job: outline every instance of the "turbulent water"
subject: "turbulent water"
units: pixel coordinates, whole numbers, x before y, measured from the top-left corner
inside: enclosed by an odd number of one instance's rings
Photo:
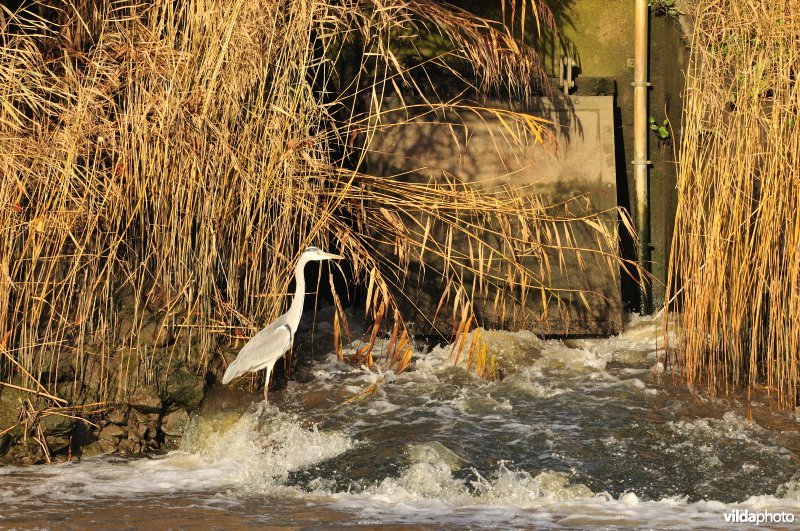
[[[633,317],[622,336],[597,340],[543,341],[528,333],[484,332],[489,348],[506,374],[502,380],[486,383],[451,362],[449,348],[436,348],[417,357],[412,370],[399,375],[348,367],[331,356],[315,363],[315,381],[272,394],[269,408],[254,404],[234,408],[223,393],[194,418],[183,439],[182,449],[162,456],[136,459],[100,458],[50,466],[0,468],[0,527],[251,527],[348,525],[443,528],[550,527],[729,528],[731,519],[767,513],[800,516],[800,434],[796,420],[755,408],[752,421],[745,406],[703,399],[667,382],[658,360],[660,327],[650,318]],[[380,382],[370,395],[363,391]]]

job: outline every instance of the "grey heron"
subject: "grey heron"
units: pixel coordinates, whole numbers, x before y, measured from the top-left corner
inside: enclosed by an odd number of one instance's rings
[[[266,368],[266,373],[264,389],[264,400],[268,403],[268,389],[271,373],[275,364],[292,346],[294,339],[294,335],[298,327],[303,309],[305,294],[305,287],[304,268],[308,262],[343,258],[341,256],[325,252],[316,247],[310,246],[301,255],[294,272],[296,284],[296,291],[289,310],[252,337],[239,352],[236,359],[229,365],[223,376],[222,383],[226,384],[240,375]]]

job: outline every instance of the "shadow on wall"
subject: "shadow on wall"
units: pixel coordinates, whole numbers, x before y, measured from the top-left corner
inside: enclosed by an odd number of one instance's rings
[[[520,189],[542,208],[542,219],[547,218],[531,235],[531,246],[542,245],[546,258],[531,253],[525,266],[534,272],[550,271],[537,276],[545,285],[556,289],[562,299],[557,301],[548,294],[544,304],[537,287],[530,287],[524,296],[501,285],[474,298],[476,314],[484,326],[514,329],[525,328],[544,335],[584,335],[617,333],[621,325],[619,275],[608,273],[604,253],[616,253],[617,214],[613,98],[607,96],[553,100],[538,98],[520,110],[552,120],[556,145],[548,149],[537,145],[532,138],[521,143],[509,131],[511,125],[488,112],[480,118],[472,112],[410,116],[404,109],[384,116],[387,121],[369,144],[369,172],[417,183],[462,181],[489,193],[507,187]],[[443,286],[436,283],[433,275],[423,278],[424,270],[405,286],[415,293],[405,293],[425,315],[434,315]],[[522,235],[526,229],[510,227],[487,228],[486,237],[493,240],[493,248],[508,251],[503,234]],[[453,239],[453,252],[473,256],[470,242]],[[505,100],[487,99],[480,103],[492,109],[508,109]],[[495,278],[504,278],[503,265],[498,262],[485,265]],[[500,299],[524,301],[523,306],[495,303],[498,292]],[[431,227],[441,232],[436,241],[447,241],[444,227]],[[395,108],[400,103],[388,100],[385,107]],[[469,272],[463,272],[465,284],[472,282]],[[446,329],[449,324],[436,322],[435,329]],[[587,215],[590,222],[574,221]],[[484,225],[476,221],[475,230]]]

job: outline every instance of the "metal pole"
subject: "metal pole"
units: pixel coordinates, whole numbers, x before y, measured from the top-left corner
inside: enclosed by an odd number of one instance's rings
[[[635,38],[634,61],[634,126],[634,168],[636,203],[635,210],[636,225],[639,241],[637,261],[642,270],[649,272],[651,259],[649,205],[648,167],[650,163],[648,159],[648,123],[647,108],[648,88],[651,84],[647,81],[648,63],[648,0],[635,0]],[[642,278],[640,293],[642,314],[652,313],[651,288],[649,278]]]

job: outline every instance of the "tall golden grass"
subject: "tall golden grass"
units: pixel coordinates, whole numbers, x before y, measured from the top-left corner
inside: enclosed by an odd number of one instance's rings
[[[800,352],[800,105],[800,87],[797,82],[800,53],[800,2],[747,2],[724,0],[698,3],[685,98],[684,125],[678,184],[678,207],[671,261],[672,307],[680,312],[678,360],[681,374],[691,384],[703,384],[713,392],[731,392],[765,386],[782,408],[796,408]]]
[[[546,80],[534,52],[521,45],[514,34],[549,20],[545,6],[527,1],[506,2],[516,21],[513,31],[433,1],[189,0],[174,2],[78,0],[72,3],[26,4],[16,14],[3,8],[0,65],[0,380],[64,404],[92,400],[124,400],[134,382],[154,384],[153,358],[157,348],[190,360],[201,372],[220,364],[217,347],[246,338],[285,309],[287,282],[301,250],[311,243],[343,253],[353,273],[347,281],[365,287],[371,337],[351,362],[372,363],[371,347],[382,332],[391,338],[382,362],[400,371],[411,361],[411,341],[397,303],[408,263],[439,264],[431,269],[448,279],[443,297],[454,318],[454,333],[462,338],[474,323],[465,271],[473,273],[475,283],[509,286],[512,294],[531,289],[548,290],[548,266],[532,270],[523,261],[556,241],[570,242],[571,223],[583,224],[616,246],[615,237],[591,216],[564,220],[528,191],[509,189],[480,191],[454,178],[443,182],[407,183],[400,177],[375,177],[363,172],[364,146],[372,131],[380,127],[386,95],[413,92],[431,98],[421,69],[470,64],[481,88],[502,87],[524,97]],[[546,124],[534,117],[509,112],[504,118],[520,142],[542,141],[547,135]],[[444,41],[436,55],[408,54],[419,34]],[[503,259],[503,275],[491,276],[482,261]],[[460,106],[458,101],[429,101],[431,112]],[[469,243],[469,254],[452,249],[454,236]],[[338,294],[337,332],[347,326]],[[492,366],[477,358],[484,349],[470,348],[479,367]]]

